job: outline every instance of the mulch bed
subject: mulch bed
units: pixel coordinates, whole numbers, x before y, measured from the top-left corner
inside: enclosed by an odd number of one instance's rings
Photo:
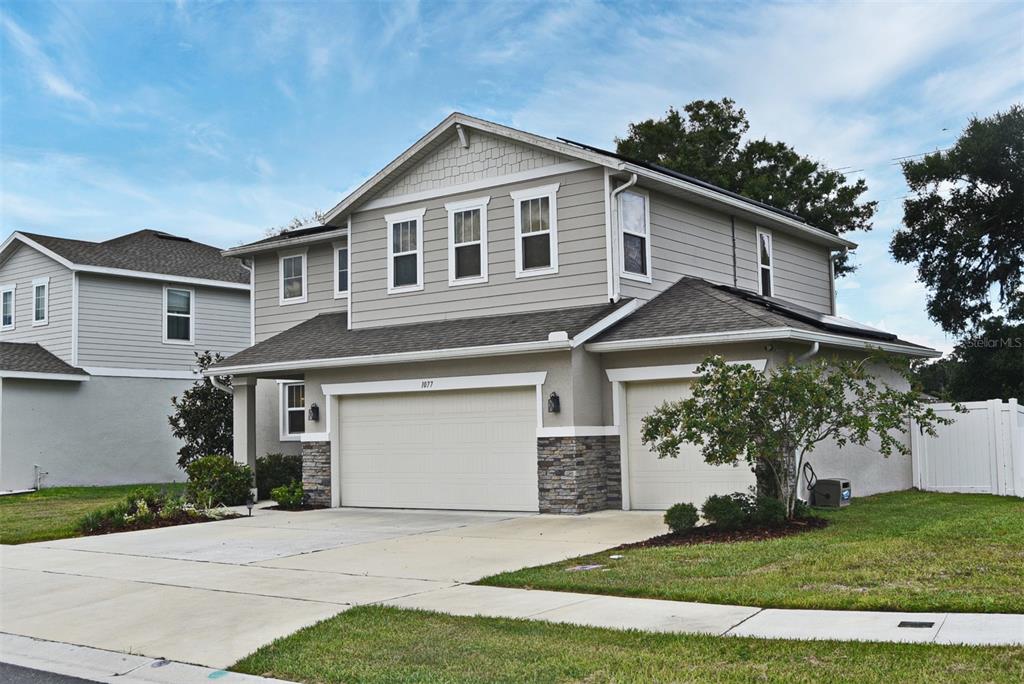
[[[717,543],[723,543],[747,541],[760,541],[784,537],[826,527],[831,523],[827,520],[815,516],[787,522],[784,526],[755,528],[732,531],[721,530],[709,525],[697,527],[686,533],[670,533],[653,537],[644,541],[621,545],[613,550],[621,550]]]
[[[262,508],[261,510],[276,510],[292,512],[296,512],[318,510],[322,510],[328,507],[325,506],[309,505],[301,505],[297,507],[286,507],[279,505],[272,506],[267,506]]]
[[[83,533],[83,536],[92,536],[123,532],[136,531],[161,528],[231,519],[242,517],[236,514],[224,514],[216,516],[191,516],[183,515],[170,518],[159,518],[146,522],[135,522],[123,525],[106,524],[96,529]]]

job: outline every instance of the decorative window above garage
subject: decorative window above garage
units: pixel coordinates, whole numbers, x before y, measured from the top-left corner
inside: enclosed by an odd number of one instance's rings
[[[487,207],[491,197],[484,197],[445,204],[448,215],[448,241],[449,285],[458,285],[488,282],[487,229]]]

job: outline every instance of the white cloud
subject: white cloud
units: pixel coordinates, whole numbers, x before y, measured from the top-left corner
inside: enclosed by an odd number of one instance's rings
[[[52,61],[39,46],[37,40],[23,29],[8,16],[0,15],[0,22],[11,43],[17,50],[26,64],[46,91],[59,98],[85,106],[91,110],[95,110],[95,105],[90,98],[60,73]]]

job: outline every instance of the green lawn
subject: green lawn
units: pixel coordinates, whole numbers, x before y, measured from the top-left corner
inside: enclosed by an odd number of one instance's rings
[[[812,642],[626,632],[522,620],[459,617],[381,607],[358,607],[265,646],[233,666],[236,671],[308,683],[372,682],[647,682],[651,681],[786,682],[854,681],[871,682],[1019,682],[1024,680],[1024,648]]]
[[[884,610],[1024,613],[1024,501],[1020,498],[908,491],[856,499],[849,508],[820,513],[833,522],[829,527],[777,540],[629,550],[617,561],[607,552],[485,578],[480,584],[769,607]],[[609,569],[567,573],[565,568],[582,564],[603,564]]]
[[[146,486],[170,487],[183,491],[184,484],[164,485],[131,485],[96,487],[55,487],[31,493],[11,495],[0,497],[0,544],[17,544],[78,536],[75,526],[79,519],[88,512],[111,505],[121,499],[133,490]]]

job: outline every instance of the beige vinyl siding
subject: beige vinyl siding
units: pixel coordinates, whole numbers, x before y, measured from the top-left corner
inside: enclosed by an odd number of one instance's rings
[[[775,295],[819,312],[828,314],[832,313],[830,281],[829,254],[827,248],[807,242],[777,231],[773,231],[774,279]]]
[[[72,363],[72,307],[73,275],[71,271],[49,257],[30,247],[21,245],[14,247],[13,252],[0,266],[0,285],[15,284],[15,330],[0,331],[0,341],[30,343],[37,343],[66,362]],[[33,279],[49,276],[48,309],[48,324],[43,326],[33,326]]]
[[[248,292],[126,278],[117,278],[84,273],[79,275],[79,366],[88,367],[187,370],[194,368],[194,352],[213,351],[228,356],[248,346],[250,337]],[[193,289],[193,329],[194,345],[163,344],[163,290],[165,286]]]
[[[603,188],[602,170],[595,168],[460,194],[354,214],[352,232],[352,314],[354,327],[407,323],[429,320],[510,313],[593,304],[607,301]],[[512,191],[548,185],[559,182],[557,196],[558,274],[516,279]],[[488,283],[449,286],[447,216],[444,203],[490,195],[487,211]],[[424,290],[410,293],[387,295],[387,226],[384,215],[426,207],[423,229]]]
[[[344,245],[345,238],[339,240],[309,245],[306,254],[307,302],[281,305],[279,297],[279,259],[281,254],[296,254],[307,248],[291,249],[257,255],[255,261],[255,312],[256,317],[255,336],[257,343],[303,322],[321,313],[347,311],[347,300],[343,298],[334,299],[334,244]]]

